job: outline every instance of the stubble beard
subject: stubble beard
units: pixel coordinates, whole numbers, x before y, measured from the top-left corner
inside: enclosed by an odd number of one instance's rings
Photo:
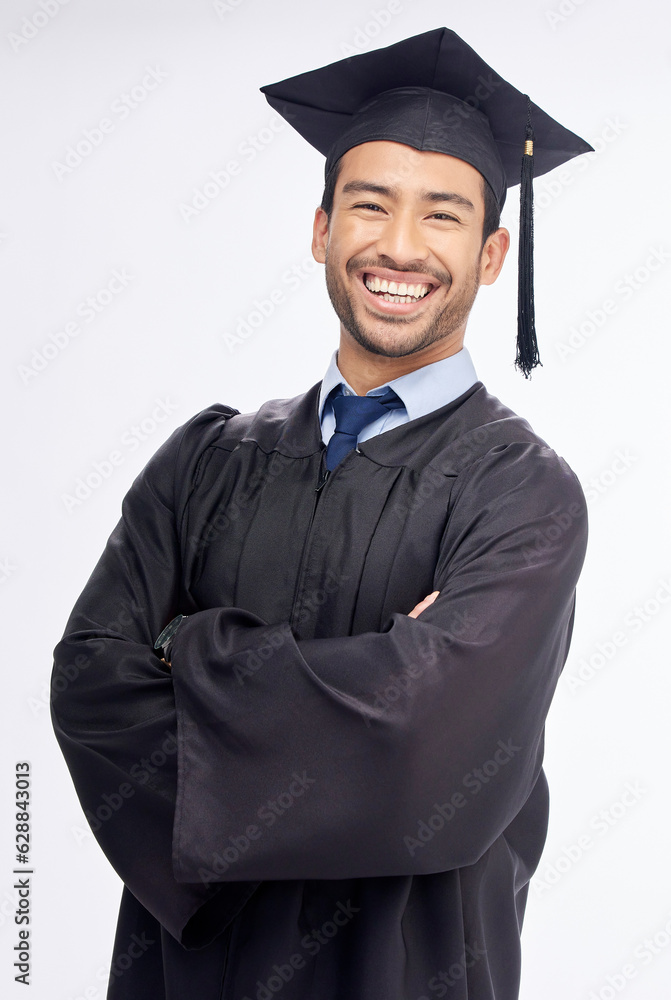
[[[327,290],[333,307],[342,325],[359,345],[371,353],[385,357],[396,358],[412,355],[433,344],[450,336],[465,326],[480,285],[481,264],[479,258],[466,276],[462,290],[440,311],[435,313],[421,329],[410,332],[407,337],[402,337],[403,327],[418,322],[411,317],[403,316],[380,317],[370,322],[384,323],[388,329],[394,328],[400,333],[393,343],[384,343],[356,317],[350,297],[331,260],[327,249],[325,263],[325,271]],[[414,270],[408,267],[400,268],[396,264],[387,260],[368,260],[352,258],[346,268],[348,275],[364,267],[382,267],[405,271]],[[417,274],[428,274],[440,282],[448,291],[452,284],[452,276],[447,272],[417,270]]]

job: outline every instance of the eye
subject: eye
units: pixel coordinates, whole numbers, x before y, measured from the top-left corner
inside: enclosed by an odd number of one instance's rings
[[[376,212],[382,212],[383,210],[379,205],[372,203],[360,203],[353,206],[354,208],[368,210]]]
[[[459,219],[454,216],[444,212],[436,212],[429,217],[436,219],[440,221],[449,221],[459,223]]]

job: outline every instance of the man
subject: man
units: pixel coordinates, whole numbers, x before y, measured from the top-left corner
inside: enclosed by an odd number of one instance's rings
[[[541,767],[544,719],[571,640],[575,587],[584,555],[586,520],[581,488],[564,462],[478,382],[462,339],[478,287],[497,280],[510,242],[497,217],[515,163],[532,152],[523,142],[532,116],[541,170],[588,148],[493,73],[454,33],[442,29],[265,89],[268,97],[327,157],[325,198],[314,219],[313,255],[325,264],[328,291],[341,324],[340,344],[323,381],[295,400],[273,401],[246,417],[221,404],[202,412],[173,434],[137,479],[124,502],[123,516],[75,609],[56,652],[53,709],[56,731],[93,830],[125,884],[108,995],[113,998],[264,1000],[278,994],[297,1000],[411,1000],[439,996],[473,1000],[512,1000],[518,995],[521,927],[528,883],[541,854],[547,822],[547,788]],[[528,248],[523,246],[520,355],[523,370],[532,367]],[[483,99],[469,99],[480,79],[492,81]]]

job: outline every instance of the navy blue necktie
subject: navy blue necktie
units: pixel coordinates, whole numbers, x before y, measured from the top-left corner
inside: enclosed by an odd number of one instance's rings
[[[333,405],[336,421],[335,431],[328,443],[326,455],[326,468],[332,471],[346,455],[356,447],[358,436],[362,429],[392,409],[404,407],[403,403],[394,390],[390,389],[383,394],[375,396],[338,395],[333,398]]]

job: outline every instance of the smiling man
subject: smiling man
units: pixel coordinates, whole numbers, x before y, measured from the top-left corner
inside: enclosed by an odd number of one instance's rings
[[[497,280],[510,242],[498,219],[507,187],[522,178],[518,364],[527,375],[536,361],[531,282],[530,160],[544,171],[589,148],[500,78],[452,32],[441,29],[264,89],[270,103],[327,156],[324,198],[314,217],[313,254],[325,266],[328,291],[340,322],[340,342],[323,379],[299,398],[271,401],[249,416],[217,403],[175,432],[133,484],[107,548],[73,611],[55,655],[53,690],[54,726],[93,831],[125,884],[108,995],[115,1000],[265,1000],[278,995],[298,1000],[516,1000],[520,979],[520,933],[529,881],[538,863],[546,833],[548,798],[542,767],[544,721],[568,650],[586,537],[585,499],[568,465],[479,383],[462,341],[477,288]]]

